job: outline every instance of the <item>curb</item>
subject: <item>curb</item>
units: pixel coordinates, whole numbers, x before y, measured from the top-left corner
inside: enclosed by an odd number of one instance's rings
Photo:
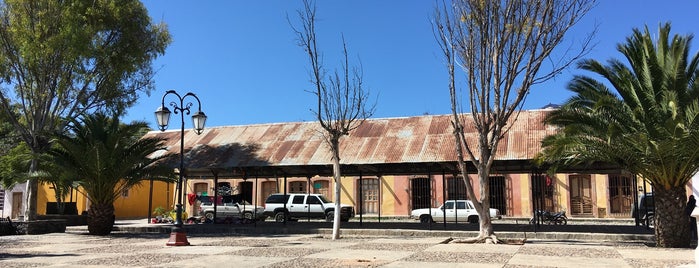
[[[598,242],[602,241],[613,242],[655,242],[655,236],[651,234],[596,233],[552,232],[518,232],[504,231],[496,233],[499,238],[508,239],[544,240],[567,241],[593,241]],[[261,235],[307,234],[326,235],[332,235],[332,229],[328,228],[307,228],[283,227],[279,228],[261,227],[248,227],[217,225],[209,226],[184,226],[186,232],[192,234],[228,234]],[[402,237],[442,237],[463,238],[474,237],[478,235],[478,231],[454,231],[432,230],[386,229],[341,229],[342,235],[353,236],[379,236]],[[166,234],[171,232],[171,225],[162,225],[160,226],[115,226],[113,230],[119,232],[145,234]]]

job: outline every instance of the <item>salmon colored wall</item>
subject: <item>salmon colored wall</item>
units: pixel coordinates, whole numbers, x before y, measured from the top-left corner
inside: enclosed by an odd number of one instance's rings
[[[437,207],[443,203],[444,198],[445,198],[443,189],[446,182],[446,177],[445,177],[441,175],[432,175],[431,178],[433,182],[432,192],[433,200],[432,207]]]
[[[524,215],[523,212],[524,208],[529,208],[530,200],[529,196],[531,191],[522,191],[528,189],[529,189],[528,176],[521,174],[515,174],[506,176],[506,178],[511,186],[508,189],[508,195],[506,199],[508,202],[508,212],[501,212],[505,215]]]
[[[381,176],[381,200],[382,198],[381,211],[381,215],[409,215],[410,201],[409,191],[410,179],[405,176]]]
[[[380,209],[382,217],[401,216],[408,216],[411,209],[411,195],[410,191],[411,179],[425,176],[418,175],[412,176],[386,176],[380,177],[381,205]],[[505,174],[507,202],[507,211],[503,212],[506,216],[521,217],[531,217],[532,213],[531,178],[531,174],[527,173],[520,174]],[[593,211],[596,217],[601,209],[605,209],[605,214],[608,214],[608,182],[607,175],[591,175],[592,191],[592,196],[595,201]],[[554,191],[554,199],[557,210],[569,211],[570,204],[569,183],[569,174],[556,174],[553,178],[555,182]],[[358,208],[358,177],[342,177],[341,203],[352,205]],[[443,192],[444,182],[454,174],[446,174],[443,181],[443,174],[430,174],[433,208],[443,204],[444,197]],[[261,183],[266,181],[277,183],[278,192],[284,192],[284,178],[260,178],[247,181],[258,182],[257,186],[253,185],[253,200],[258,200],[258,205],[263,205],[265,197],[259,196],[262,191]],[[311,184],[317,180],[324,180],[329,182],[327,199],[334,200],[334,181],[327,177],[311,177]],[[473,183],[476,196],[480,195],[477,175],[472,173],[469,177]],[[288,177],[287,184],[296,181],[308,182],[308,178],[294,178]],[[243,179],[228,179],[219,179],[219,182],[227,181],[234,185]],[[201,180],[188,181],[188,187],[192,188],[194,183],[203,182]],[[190,215],[193,206],[186,206]],[[205,181],[213,185],[213,179]],[[367,176],[364,178],[378,178],[371,176]]]

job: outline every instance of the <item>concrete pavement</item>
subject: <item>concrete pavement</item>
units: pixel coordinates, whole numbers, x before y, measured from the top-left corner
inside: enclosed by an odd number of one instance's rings
[[[439,229],[429,225],[425,231],[422,225],[404,225],[397,223],[383,225],[376,223],[358,228],[351,224],[344,224],[341,240],[330,240],[326,222],[298,222],[285,225],[269,222],[240,225],[187,225],[189,246],[175,247],[167,246],[169,225],[147,224],[145,220],[118,221],[113,235],[104,237],[90,236],[84,226],[69,227],[66,233],[39,235],[0,236],[0,267],[185,267],[196,266],[219,267],[409,267],[564,267],[694,267],[694,249],[665,249],[652,247],[647,239],[626,239],[614,235],[614,231],[637,230],[607,226],[590,227],[586,224],[571,225],[557,231],[530,233],[525,244],[519,245],[455,244],[446,242],[454,238],[473,236],[472,226],[448,226],[460,230]],[[520,234],[530,229],[514,224],[500,226],[497,234]],[[579,236],[580,233],[590,233],[589,227],[605,236]],[[640,228],[638,235],[645,238],[649,231]]]
[[[522,245],[445,244],[447,237],[361,237],[347,236],[334,241],[325,236],[317,235],[212,235],[196,234],[187,235],[191,246],[174,247],[166,246],[168,234],[127,234],[119,233],[106,237],[97,237],[75,232],[65,233],[0,237],[0,267],[190,267],[195,266],[218,267],[418,267],[636,267],[694,267],[694,251],[689,249],[664,249],[651,247],[637,243],[571,242],[538,240],[530,241]]]

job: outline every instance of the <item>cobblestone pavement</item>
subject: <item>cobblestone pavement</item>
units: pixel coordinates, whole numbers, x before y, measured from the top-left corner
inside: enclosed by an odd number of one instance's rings
[[[567,242],[540,240],[528,241],[524,245],[447,244],[449,237],[347,236],[335,241],[324,235],[236,235],[188,234],[189,246],[174,247],[165,245],[169,234],[138,234],[117,232],[105,237],[92,236],[78,232],[38,235],[0,236],[0,267],[155,267],[286,267],[428,267],[432,268],[447,267],[678,267],[694,267],[694,249],[666,249],[650,247],[642,243],[616,242]]]

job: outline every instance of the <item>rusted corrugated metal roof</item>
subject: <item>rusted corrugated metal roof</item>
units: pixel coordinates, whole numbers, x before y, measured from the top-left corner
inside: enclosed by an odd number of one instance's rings
[[[323,131],[317,121],[216,127],[206,129],[200,136],[189,130],[185,131],[185,149],[188,169],[214,169],[229,170],[239,168],[272,167],[294,167],[330,165],[332,156],[322,137]],[[360,127],[341,139],[341,163],[348,165],[395,164],[408,163],[440,163],[456,161],[450,115],[426,115],[412,117],[368,119]],[[496,160],[528,160],[533,158],[540,149],[540,141],[547,135],[555,133],[555,128],[543,125],[542,120],[550,110],[531,110],[522,112],[500,144]],[[158,153],[179,153],[180,143],[180,130],[170,130],[165,132],[151,131],[145,136],[161,136],[167,139],[167,152],[163,151]],[[478,136],[474,128],[469,126],[471,116],[464,116],[467,125],[465,134],[469,142],[475,142]]]

